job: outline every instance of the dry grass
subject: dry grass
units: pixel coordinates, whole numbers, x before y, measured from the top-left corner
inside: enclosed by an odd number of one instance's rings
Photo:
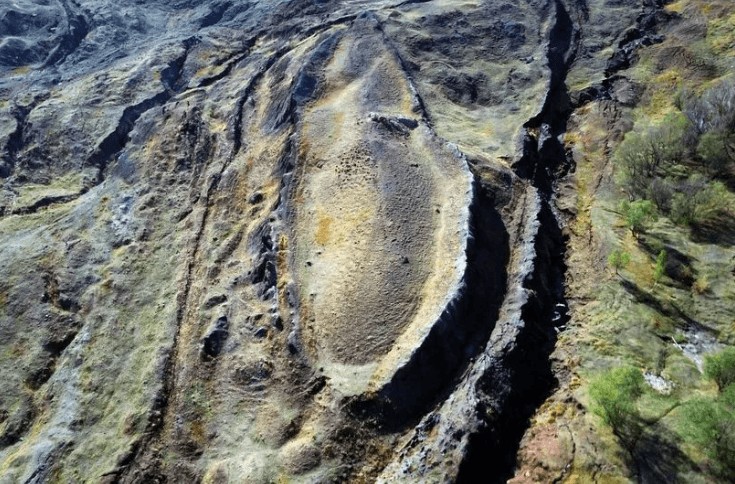
[[[320,245],[323,246],[327,245],[330,240],[331,236],[331,227],[334,219],[330,216],[322,213],[319,217],[317,223],[317,227],[315,237],[315,242]]]

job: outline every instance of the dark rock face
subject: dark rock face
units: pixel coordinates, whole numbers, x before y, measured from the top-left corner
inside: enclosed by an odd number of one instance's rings
[[[213,327],[202,340],[202,355],[206,358],[215,358],[219,356],[229,335],[229,324],[226,316],[218,318]]]
[[[0,395],[0,465],[9,481],[216,482],[271,482],[280,478],[325,481],[453,480],[473,472],[489,449],[514,449],[529,415],[554,383],[548,360],[556,329],[566,322],[564,224],[554,205],[558,180],[574,169],[574,159],[561,141],[572,110],[594,99],[635,99],[635,89],[617,71],[634,61],[636,48],[656,40],[657,6],[631,1],[409,2],[57,1],[18,0],[0,5]],[[495,478],[507,475],[512,464],[504,452],[491,467]]]

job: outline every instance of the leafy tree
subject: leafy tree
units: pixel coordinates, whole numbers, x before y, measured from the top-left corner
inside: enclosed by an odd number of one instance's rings
[[[667,253],[665,250],[661,250],[656,258],[656,262],[653,275],[654,283],[658,283],[665,273],[665,270],[667,258]]]
[[[677,185],[677,193],[673,196],[670,217],[676,223],[684,225],[703,223],[713,220],[720,211],[729,210],[729,205],[726,187],[720,182],[711,181],[699,176],[693,176]]]
[[[700,98],[694,98],[685,105],[684,111],[698,137],[696,148],[697,154],[701,159],[707,172],[715,175],[720,174],[735,162],[735,84],[731,80],[720,83],[707,91]]]
[[[660,166],[667,169],[669,165],[679,164],[687,152],[687,147],[685,141],[687,132],[690,128],[690,123],[686,116],[680,112],[675,112],[668,115],[657,125],[649,129],[648,134],[653,152],[657,158]]]
[[[616,275],[619,275],[619,270],[625,268],[629,264],[630,260],[630,254],[626,252],[617,249],[610,253],[607,260],[608,266],[614,269]]]
[[[592,403],[591,410],[603,419],[603,421],[611,427],[614,433],[626,443],[635,440],[640,430],[640,418],[636,403],[637,398],[642,395],[645,383],[641,372],[636,368],[629,366],[624,366],[609,370],[601,375],[590,384],[589,392]]]
[[[735,136],[718,131],[713,131],[702,134],[697,147],[697,154],[702,160],[704,167],[708,174],[716,175],[721,173],[726,170],[729,164],[735,163]]]
[[[632,197],[641,198],[646,195],[651,180],[657,176],[664,175],[670,167],[680,163],[686,152],[685,136],[689,128],[689,122],[686,116],[680,113],[669,114],[660,124],[651,126],[640,132],[629,132],[616,151],[614,158],[616,164],[620,167],[623,185]]]
[[[621,175],[621,181],[623,186],[630,195],[634,197],[641,197],[645,195],[649,181],[655,173],[657,169],[655,160],[648,149],[648,145],[645,137],[642,133],[629,132],[624,139],[616,151],[614,157],[614,162],[619,168]]]
[[[671,202],[674,195],[674,184],[668,179],[656,177],[650,182],[645,198],[651,200],[661,212],[668,213],[671,208]]]
[[[721,391],[735,382],[735,348],[728,348],[720,352],[712,355],[708,355],[705,359],[704,366],[704,375],[715,381]]]
[[[686,104],[684,112],[693,127],[700,135],[712,131],[720,131],[732,133],[735,129],[735,84],[731,81],[727,81],[719,84],[708,90],[700,98],[694,98]]]
[[[645,231],[648,224],[656,219],[654,206],[652,202],[648,200],[637,200],[632,202],[625,201],[620,205],[620,209],[625,219],[626,224],[636,238]]]
[[[684,407],[684,437],[698,445],[714,462],[717,471],[722,477],[730,479],[735,477],[735,408],[732,401],[735,397],[726,393],[715,399],[697,398],[690,401]],[[730,387],[735,390],[735,385]],[[729,393],[735,394],[735,391]]]

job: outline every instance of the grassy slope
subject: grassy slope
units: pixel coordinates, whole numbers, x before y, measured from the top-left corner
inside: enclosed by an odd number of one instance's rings
[[[666,7],[682,17],[669,26],[664,43],[642,49],[639,63],[624,74],[645,88],[640,101],[632,110],[594,102],[578,110],[572,118],[566,141],[573,148],[578,165],[573,185],[576,196],[575,215],[570,224],[569,295],[574,317],[567,330],[561,334],[554,357],[561,388],[542,406],[522,444],[517,481],[561,479],[570,482],[623,482],[642,474],[658,480],[673,475],[687,482],[717,482],[707,457],[691,442],[684,429],[684,408],[691,399],[702,395],[715,396],[717,387],[702,375],[695,361],[704,354],[735,343],[735,246],[727,216],[716,230],[720,233],[697,234],[661,216],[639,241],[631,235],[616,208],[626,196],[614,181],[619,170],[613,164],[610,157],[627,129],[638,130],[676,110],[675,93],[687,90],[699,93],[731,72],[735,59],[735,8],[730,1],[681,0]],[[624,445],[600,419],[590,412],[589,383],[606,369],[628,364],[662,378],[674,386],[667,396],[648,387],[637,403],[644,430],[640,437]],[[694,285],[667,274],[655,285],[653,277],[656,255],[661,248],[686,257]],[[605,266],[606,256],[616,248],[631,253],[631,263],[618,276]],[[693,320],[708,329],[696,332],[687,329],[687,320]],[[696,350],[685,354],[679,345],[698,342]],[[685,54],[672,56],[673,48]]]

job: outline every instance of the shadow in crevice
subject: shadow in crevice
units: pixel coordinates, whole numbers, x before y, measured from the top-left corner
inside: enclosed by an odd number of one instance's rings
[[[541,204],[537,216],[539,227],[534,243],[535,256],[533,271],[523,283],[528,295],[520,314],[523,324],[511,349],[493,356],[492,364],[478,383],[478,391],[485,396],[484,408],[478,409],[478,414],[486,417],[486,427],[470,437],[467,453],[459,469],[458,482],[477,482],[477,476],[486,476],[485,482],[504,482],[513,476],[520,443],[534,413],[558,384],[552,370],[550,357],[556,342],[556,333],[564,327],[569,318],[565,296],[566,254],[566,239],[552,207],[557,181],[575,169],[576,165],[570,150],[561,142],[572,108],[566,82],[567,72],[576,54],[576,44],[579,34],[562,0],[555,0],[555,24],[550,32],[547,54],[551,78],[546,100],[540,113],[524,124],[523,155],[512,167],[516,174],[538,190]]]
[[[494,326],[505,294],[507,279],[506,269],[509,258],[509,236],[503,221],[494,204],[493,195],[475,183],[474,201],[470,209],[472,234],[466,250],[467,261],[463,287],[443,313],[419,348],[415,350],[407,364],[398,370],[389,383],[378,392],[354,398],[349,403],[350,412],[357,417],[373,424],[382,431],[392,432],[415,426],[424,415],[450,394],[460,374],[485,345]]]
[[[563,326],[569,320],[564,296],[565,258],[565,239],[548,203],[544,202],[539,214],[540,230],[535,242],[536,259],[534,271],[523,284],[529,291],[529,301],[522,307],[521,316],[526,328],[519,332],[513,350],[498,356],[479,382],[479,391],[489,397],[489,408],[481,409],[480,414],[490,415],[492,419],[484,430],[471,437],[467,455],[460,468],[458,482],[476,482],[476,476],[481,475],[487,476],[486,483],[501,483],[512,477],[521,440],[535,411],[546,399],[558,384],[552,370],[550,357],[556,342],[557,328]]]

